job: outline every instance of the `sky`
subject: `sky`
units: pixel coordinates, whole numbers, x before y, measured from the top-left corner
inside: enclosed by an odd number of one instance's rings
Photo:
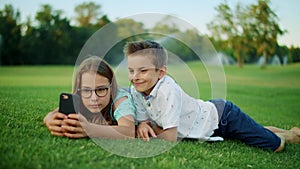
[[[100,5],[102,14],[106,14],[111,21],[115,21],[122,18],[145,13],[150,13],[169,14],[179,18],[189,23],[193,26],[198,29],[201,34],[207,34],[211,33],[207,29],[207,24],[213,20],[217,13],[215,9],[223,0],[168,0],[153,0],[149,1],[141,0],[90,0]],[[284,35],[279,37],[278,41],[280,45],[295,46],[300,47],[300,24],[299,20],[300,14],[300,0],[271,0],[270,5],[271,9],[277,14],[281,29],[288,31]],[[37,11],[41,9],[42,4],[50,4],[54,10],[62,10],[64,11],[63,15],[70,19],[75,18],[74,7],[84,2],[91,2],[84,0],[0,0],[0,9],[2,10],[5,4],[11,4],[14,8],[20,10],[22,21],[25,21],[26,17],[30,16],[33,20]],[[227,0],[229,5],[234,8],[238,2],[239,2],[245,5],[250,4],[255,4],[258,0]]]

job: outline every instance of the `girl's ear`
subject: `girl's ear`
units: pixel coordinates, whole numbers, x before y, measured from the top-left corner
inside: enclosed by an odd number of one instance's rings
[[[159,69],[160,73],[159,71],[159,79],[161,79],[165,74],[166,76],[167,71],[167,67],[165,64],[163,67]]]

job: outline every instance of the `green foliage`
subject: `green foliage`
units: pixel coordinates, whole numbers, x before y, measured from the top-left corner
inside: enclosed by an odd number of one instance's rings
[[[290,50],[290,57],[294,58],[293,59],[293,62],[300,62],[300,48],[298,47],[299,48],[292,47]]]
[[[214,20],[209,23],[208,26],[212,34],[212,38],[217,42],[218,47],[217,48],[223,51],[228,51],[228,48],[234,50],[232,54],[237,60],[239,65],[242,66],[244,63],[244,61],[257,59],[256,58],[264,55],[264,64],[266,64],[267,59],[275,55],[276,54],[280,56],[285,56],[289,53],[286,51],[278,51],[280,48],[277,41],[277,37],[284,34],[286,32],[281,29],[278,23],[278,18],[274,11],[269,7],[270,0],[257,0],[256,4],[251,4],[245,7],[240,4],[236,4],[234,11],[230,8],[226,1],[215,8],[218,13]]]
[[[19,43],[20,45],[21,35],[21,25],[19,25],[20,14],[19,11],[15,11],[11,5],[5,5],[4,9],[0,12],[0,60],[0,64],[20,64],[22,63],[22,59],[13,57],[14,56],[18,56],[20,55],[20,51],[18,49]]]
[[[82,48],[89,38],[100,29],[111,22],[113,28],[106,37],[100,37],[95,50],[107,45],[108,40],[105,38],[110,38],[114,39],[119,38],[121,42],[116,42],[119,44],[114,44],[112,51],[100,55],[107,55],[107,61],[111,64],[115,64],[119,63],[123,56],[122,49],[124,43],[128,40],[139,40],[143,37],[160,41],[163,39],[169,39],[164,42],[170,52],[174,53],[184,61],[198,60],[198,57],[193,50],[195,49],[205,55],[208,50],[212,50],[206,44],[205,36],[200,35],[196,30],[180,30],[179,25],[173,24],[171,16],[167,16],[157,23],[151,28],[145,28],[144,23],[130,19],[119,19],[116,23],[112,23],[107,15],[103,15],[101,11],[101,5],[91,2],[85,2],[74,7],[76,21],[78,21],[75,25],[71,25],[72,21],[68,18],[62,17],[63,11],[53,9],[49,4],[43,4],[32,21],[30,17],[25,23],[20,23],[20,12],[16,10],[10,5],[6,5],[0,12],[0,43],[0,65],[59,65],[63,64],[74,65],[76,59],[80,54]],[[262,54],[266,57],[276,54],[283,60],[283,56],[289,56],[289,62],[298,62],[300,54],[297,52],[300,48],[293,48],[289,49],[285,46],[282,47],[277,44],[277,37],[285,33],[279,26],[277,22],[277,16],[268,6],[269,1],[262,1],[258,0],[256,4],[252,4],[243,8],[239,3],[234,12],[226,3],[222,3],[215,8],[219,13],[213,21],[207,25],[212,34],[211,40],[216,49],[236,58],[241,67],[243,63],[255,62]],[[157,32],[166,36],[161,39],[156,39],[156,35],[152,34],[148,36],[141,36],[150,32]]]
[[[0,20],[2,20],[0,28],[0,34],[2,35],[3,43],[0,47],[0,63],[4,65],[23,65],[58,64],[74,64],[82,46],[91,35],[102,26],[107,23],[110,22],[106,16],[103,16],[95,25],[95,27],[85,27],[83,26],[78,28],[70,25],[70,21],[66,18],[61,18],[62,11],[53,10],[50,5],[42,5],[40,10],[36,14],[35,18],[38,26],[33,26],[29,19],[25,24],[19,23],[19,13],[15,14],[12,6],[8,6],[2,11],[0,11]],[[21,34],[21,27],[23,27],[22,32],[22,37]]]
[[[0,107],[1,111],[0,126],[0,157],[1,161],[0,168],[61,168],[65,169],[72,168],[148,168],[152,169],[161,168],[245,168],[289,168],[293,169],[299,167],[300,145],[287,145],[285,150],[279,154],[247,146],[237,141],[226,141],[218,143],[203,143],[195,141],[181,141],[171,149],[154,157],[144,158],[128,158],[116,155],[103,149],[90,139],[71,139],[52,136],[42,122],[44,116],[58,105],[59,93],[71,91],[71,86],[73,67],[47,66],[36,66],[32,67],[0,67]],[[233,101],[258,122],[264,125],[273,125],[283,128],[288,129],[294,126],[300,126],[299,102],[300,88],[300,82],[298,76],[300,72],[300,64],[281,67],[269,67],[263,70],[256,66],[245,66],[243,70],[231,66],[225,67],[227,82],[227,99]],[[205,70],[199,69],[202,63],[196,62],[188,63],[188,65],[194,73],[204,100],[210,98],[210,80]],[[131,142],[132,149],[142,146],[161,144],[161,140],[153,140],[148,144],[137,139]],[[129,141],[111,141],[111,145],[116,146],[129,143]],[[145,149],[144,153],[149,153],[152,149]]]
[[[93,25],[93,24],[97,23],[98,17],[99,19],[101,5],[96,4],[93,2],[85,2],[75,7],[75,11],[77,15],[76,18],[76,20],[80,26],[84,27],[88,27]]]

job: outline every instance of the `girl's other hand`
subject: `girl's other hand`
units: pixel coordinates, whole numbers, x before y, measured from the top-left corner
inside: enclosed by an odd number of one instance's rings
[[[63,120],[67,118],[67,116],[65,114],[58,112],[58,108],[57,108],[51,112],[48,113],[45,117],[43,121],[49,130],[52,135],[59,136],[64,136],[63,132],[64,132],[63,128],[61,127],[63,124]]]

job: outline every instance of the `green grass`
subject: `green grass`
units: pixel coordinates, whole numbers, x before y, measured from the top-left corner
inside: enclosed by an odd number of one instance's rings
[[[203,143],[192,141],[182,141],[175,145],[171,145],[161,140],[153,140],[149,144],[139,140],[129,141],[116,141],[100,140],[98,144],[108,144],[106,148],[99,147],[92,139],[71,139],[51,136],[42,122],[44,116],[58,105],[58,96],[61,91],[70,92],[72,88],[72,82],[73,68],[57,66],[31,66],[27,67],[0,67],[0,108],[1,112],[0,125],[0,168],[61,168],[65,169],[70,168],[175,168],[294,168],[300,167],[300,144],[294,145],[287,145],[285,150],[279,154],[247,146],[237,141],[227,141],[219,143]],[[258,122],[264,125],[273,125],[287,129],[293,126],[300,126],[300,81],[299,77],[300,71],[300,65],[296,64],[282,67],[271,66],[261,70],[258,66],[246,66],[242,69],[230,66],[225,68],[227,89],[227,99],[233,101]],[[210,99],[211,95],[210,80],[200,63],[194,62],[188,64],[194,73],[202,99]],[[130,158],[117,155],[113,152],[105,149],[118,149],[124,156],[134,156],[131,151],[142,152],[145,157],[156,149],[163,149],[167,147],[168,150],[153,157],[143,158]]]

